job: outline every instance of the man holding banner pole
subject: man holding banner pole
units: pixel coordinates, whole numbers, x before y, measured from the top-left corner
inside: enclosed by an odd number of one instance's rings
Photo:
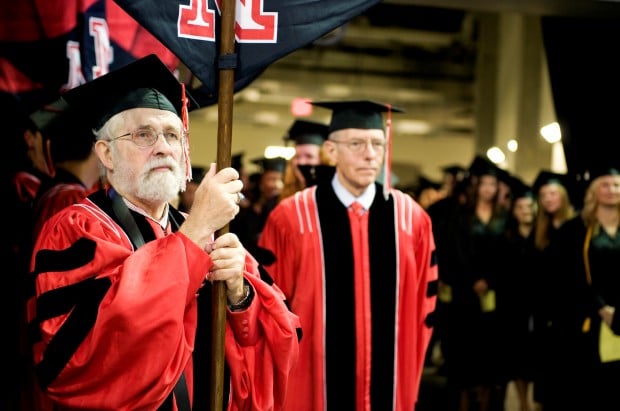
[[[226,300],[225,346],[226,361],[224,410],[278,410],[282,405],[289,375],[298,355],[298,317],[289,311],[278,288],[258,270],[258,264],[231,232],[215,236],[237,213],[242,184],[235,169],[227,167],[217,171],[213,164],[199,185],[190,214],[181,214],[168,203],[191,177],[189,154],[187,104],[191,104],[182,86],[157,57],[151,55],[64,93],[64,100],[93,124],[96,137],[95,150],[104,169],[109,186],[54,215],[44,226],[35,245],[31,265],[33,293],[28,303],[28,317],[33,339],[35,372],[44,400],[38,410],[67,409],[188,411],[211,409],[209,367],[211,360],[211,288],[213,281],[224,285]]]

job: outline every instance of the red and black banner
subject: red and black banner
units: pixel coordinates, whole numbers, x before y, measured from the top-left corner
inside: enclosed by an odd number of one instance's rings
[[[64,91],[109,72],[147,54],[155,53],[172,69],[176,68],[179,60],[149,32],[111,0],[35,0],[31,1],[8,1],[0,3],[0,92],[13,94],[25,103],[28,108],[34,109],[55,99]]]
[[[235,52],[234,61],[219,62],[221,0],[191,0],[177,2],[156,0],[114,0],[129,14],[178,56],[188,68],[202,83],[200,90],[194,90],[192,94],[202,106],[217,102],[218,71],[222,64],[232,64],[235,68],[235,91],[240,90],[261,74],[271,63],[323,36],[379,2],[381,0],[237,0],[235,8],[236,15],[235,34]]]
[[[0,92],[12,93],[33,109],[54,100],[64,91],[100,76],[148,54],[155,53],[173,70],[181,60],[201,83],[200,88],[191,92],[202,107],[217,102],[218,69],[222,66],[218,56],[219,46],[220,0],[183,0],[179,1],[139,0],[34,0],[30,1],[8,1],[0,3]],[[335,29],[381,0],[236,0],[235,53],[231,61],[222,63],[235,66],[235,91],[242,89],[263,72],[270,63],[308,44]]]

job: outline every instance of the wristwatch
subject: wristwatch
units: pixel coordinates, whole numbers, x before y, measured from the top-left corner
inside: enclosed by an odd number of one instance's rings
[[[232,311],[241,311],[249,307],[253,299],[254,294],[253,289],[248,282],[244,278],[244,283],[243,290],[244,288],[243,296],[237,303],[233,304],[228,303],[228,308]]]

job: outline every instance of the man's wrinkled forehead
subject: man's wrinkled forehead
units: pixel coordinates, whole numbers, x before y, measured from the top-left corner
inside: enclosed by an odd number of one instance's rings
[[[378,139],[385,140],[386,138],[385,133],[383,129],[378,129],[370,128],[372,129],[356,128],[345,128],[333,131],[329,134],[329,140],[338,139],[351,139],[355,138],[364,139]]]

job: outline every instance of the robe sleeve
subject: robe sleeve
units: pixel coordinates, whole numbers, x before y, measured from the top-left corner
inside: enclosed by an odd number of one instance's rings
[[[416,322],[414,327],[401,325],[402,332],[406,335],[406,340],[411,342],[410,349],[402,351],[402,355],[408,355],[407,359],[402,358],[402,364],[409,364],[405,367],[400,367],[401,382],[415,380],[412,384],[407,383],[408,389],[398,395],[409,398],[402,402],[408,404],[415,403],[418,397],[425,357],[430,342],[432,331],[432,319],[436,306],[436,296],[438,272],[435,250],[435,243],[430,218],[420,205],[399,191],[395,197],[399,204],[401,211],[410,217],[409,223],[403,225],[400,234],[399,251],[402,261],[406,260],[405,256],[413,250],[415,257],[412,266],[401,267],[405,270],[403,274],[407,284],[402,291],[406,293],[403,304],[403,312],[416,313],[413,317],[406,316]],[[412,238],[406,242],[405,238]]]
[[[308,264],[312,259],[305,259],[299,254],[300,250],[304,250],[303,247],[292,247],[291,244],[295,244],[300,241],[300,232],[304,228],[299,228],[294,225],[298,222],[293,208],[294,202],[290,201],[283,201],[270,213],[264,226],[258,241],[258,245],[272,252],[276,257],[274,262],[266,267],[284,293],[287,299],[292,299],[297,281],[297,278],[301,269],[300,264],[301,260]],[[305,266],[303,271],[310,271],[315,268]],[[305,251],[309,253],[311,251],[306,249]]]
[[[296,332],[299,327],[299,318],[285,306],[283,293],[274,285],[269,285],[260,279],[254,264],[247,264],[251,271],[245,275],[254,290],[254,299],[249,309],[242,312],[228,312],[229,319],[226,328],[226,358],[231,370],[231,382],[233,397],[228,411],[245,410],[282,410],[286,391],[288,387],[288,377],[296,363],[299,353],[299,343]]]
[[[418,269],[421,274],[417,300],[420,304],[420,314],[418,326],[420,330],[420,349],[418,353],[417,363],[423,365],[425,360],[426,352],[428,350],[433,329],[433,322],[431,318],[435,313],[437,293],[438,269],[435,245],[430,217],[423,210],[419,209],[419,219],[415,225],[418,229],[416,253],[416,260],[418,263]],[[417,377],[416,387],[420,387],[422,373],[420,372]]]
[[[79,204],[67,208],[58,213],[44,225],[34,249],[31,271],[35,273],[36,304],[31,300],[28,304],[28,318],[39,325],[40,337],[32,349],[39,379],[47,386],[46,394],[61,407],[106,410],[144,410],[157,408],[171,391],[190,359],[194,343],[196,324],[196,294],[212,263],[208,255],[182,234],[176,233],[148,243],[134,252],[128,238],[112,220],[97,208]]]

